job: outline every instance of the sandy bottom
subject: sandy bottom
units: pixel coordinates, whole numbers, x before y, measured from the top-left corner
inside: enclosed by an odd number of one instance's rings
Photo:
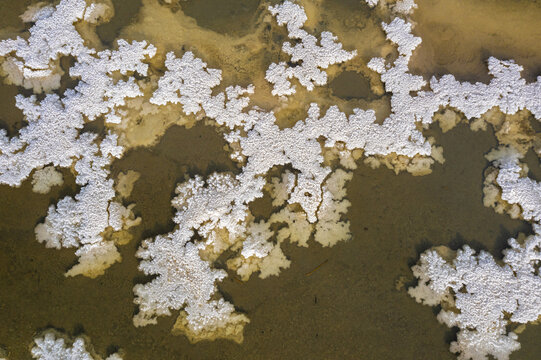
[[[72,174],[64,170],[65,184],[46,195],[32,194],[30,180],[18,188],[0,187],[0,346],[10,351],[10,359],[30,359],[28,347],[35,333],[52,326],[74,335],[86,333],[99,353],[106,353],[122,347],[130,359],[386,359],[415,360],[456,359],[447,349],[456,333],[437,322],[434,309],[417,304],[398,283],[411,281],[410,266],[417,261],[419,254],[431,246],[442,244],[457,248],[465,244],[500,256],[508,238],[520,232],[532,232],[529,224],[496,213],[482,204],[483,171],[488,164],[483,155],[497,144],[491,131],[473,133],[463,124],[443,135],[437,127],[428,131],[444,149],[445,164],[435,166],[432,174],[422,177],[394,173],[384,168],[374,170],[360,164],[348,188],[348,196],[352,204],[348,214],[354,239],[327,249],[312,243],[308,249],[286,246],[284,251],[293,264],[279,276],[263,280],[255,277],[243,284],[229,277],[219,287],[224,296],[250,317],[243,345],[221,340],[191,344],[185,337],[170,335],[175,316],[161,318],[156,326],[135,328],[131,321],[134,311],[132,285],[147,281],[138,270],[135,252],[142,239],[173,230],[171,200],[176,183],[193,174],[207,175],[214,171],[238,171],[223,149],[224,142],[214,129],[200,123],[190,129],[172,126],[156,146],[131,150],[113,166],[113,175],[131,169],[142,173],[128,201],[137,203],[134,211],[144,219],[134,232],[134,241],[120,248],[123,260],[97,279],[65,278],[63,273],[77,261],[71,249],[47,250],[34,239],[34,226],[45,218],[48,206],[64,196],[77,193]],[[490,53],[524,60],[530,75],[536,71],[535,64],[541,64],[540,31],[533,28],[540,6],[520,1],[513,2],[515,8],[526,13],[519,27],[504,1],[473,1],[468,5],[451,5],[459,2],[419,0],[419,9],[414,18],[424,42],[414,60],[420,74],[452,72],[469,79],[486,79],[482,60]],[[330,83],[334,95],[344,99],[373,98],[365,78],[356,74],[343,74]],[[520,336],[521,350],[512,354],[511,359],[533,359],[541,357],[541,326],[529,326]],[[127,14],[122,23],[116,23],[99,35],[110,41],[123,25],[131,19],[139,1],[121,1],[134,6],[117,12]],[[9,110],[0,113],[0,126],[14,132],[21,126],[19,113]],[[191,16],[205,18],[204,10],[194,0],[186,11]],[[241,8],[231,10],[231,16],[250,17],[251,1]],[[0,12],[20,13],[19,7],[0,0]],[[537,160],[531,153],[528,159],[534,178],[541,177]],[[509,49],[496,38],[509,35],[516,36],[515,47]],[[1,110],[13,108],[12,101],[1,95]],[[496,30],[483,22],[487,10],[492,15],[487,22],[502,26]],[[15,89],[3,85],[0,94],[13,96]],[[266,204],[262,201],[255,204],[254,213],[264,212]],[[216,31],[224,31],[222,23],[204,25]],[[499,17],[510,13],[509,27]],[[444,48],[449,52],[444,58],[438,53]],[[440,44],[439,39],[444,39],[453,46]],[[464,36],[474,28],[476,35]]]

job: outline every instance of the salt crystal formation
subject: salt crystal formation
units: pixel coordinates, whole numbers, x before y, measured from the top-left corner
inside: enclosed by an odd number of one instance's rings
[[[63,178],[62,173],[55,170],[53,166],[49,166],[35,171],[32,178],[32,189],[34,192],[44,194],[49,192],[52,186],[59,186],[63,184]]]
[[[41,101],[34,95],[28,97],[17,95],[16,106],[21,110],[28,124],[20,130],[18,136],[9,139],[5,130],[0,130],[0,183],[17,186],[30,175],[33,169],[40,169],[46,166],[72,167],[77,174],[76,181],[82,188],[75,198],[67,197],[50,207],[45,222],[36,226],[36,238],[50,247],[76,247],[80,262],[65,274],[71,276],[79,274],[95,277],[121,258],[114,243],[104,238],[104,234],[124,230],[137,223],[129,209],[113,201],[115,194],[108,168],[113,159],[121,157],[123,150],[117,143],[117,134],[110,134],[100,141],[97,135],[89,132],[80,133],[84,124],[103,116],[110,123],[118,123],[121,117],[116,108],[125,105],[125,99],[142,95],[133,76],[122,77],[136,72],[143,76],[147,75],[148,66],[143,60],[154,55],[157,49],[145,42],[128,42],[121,40],[117,41],[118,49],[98,52],[84,45],[84,40],[73,25],[82,22],[87,6],[86,2],[81,0],[63,0],[55,7],[33,8],[32,14],[24,17],[35,24],[29,30],[29,39],[4,40],[0,42],[0,56],[4,57],[2,64],[17,63],[18,71],[8,73],[8,81],[13,82],[13,77],[20,77],[19,85],[31,84],[35,92],[48,89],[39,88],[36,84],[53,83],[61,74],[58,62],[61,56],[74,56],[75,62],[68,75],[79,80],[75,87],[64,92],[63,96],[48,93]],[[38,173],[38,178],[44,173]]]
[[[379,0],[363,0],[371,7],[375,7],[378,3]]]
[[[71,55],[77,57],[89,50],[84,45],[84,41],[75,28],[74,23],[83,19],[87,3],[83,0],[74,0],[72,1],[63,1],[55,8],[50,6],[34,7],[22,17],[24,21],[35,23],[29,31],[31,36],[26,40],[21,37],[0,41],[0,56],[6,57],[2,63],[2,71],[8,78],[8,82],[28,88],[37,92],[54,90],[60,86],[60,78],[63,73],[58,61],[61,56]]]
[[[295,63],[295,66],[290,66],[286,62],[272,63],[266,73],[266,79],[273,84],[272,94],[280,96],[295,94],[295,86],[288,80],[295,77],[303,87],[310,91],[316,86],[326,85],[327,81],[327,73],[319,69],[326,69],[331,65],[341,63],[351,59],[357,54],[355,50],[350,52],[343,50],[341,44],[336,42],[337,38],[330,32],[324,30],[321,34],[320,45],[317,44],[317,38],[302,29],[307,18],[303,7],[290,1],[286,1],[281,4],[268,7],[280,26],[286,25],[289,38],[295,41],[294,47],[288,42],[284,42],[282,49],[285,53],[291,56],[291,62]]]
[[[139,305],[139,313],[134,316],[135,326],[142,326],[156,322],[156,316],[171,315],[170,310],[184,309],[184,321],[180,321],[192,341],[226,336],[241,343],[243,337],[242,332],[244,324],[249,321],[246,316],[236,313],[232,305],[222,299],[214,299],[217,295],[215,282],[223,279],[227,275],[225,271],[212,269],[210,263],[200,258],[198,245],[190,242],[194,234],[194,229],[198,229],[202,236],[214,234],[215,229],[224,229],[232,232],[226,236],[235,237],[240,230],[238,222],[244,219],[247,209],[242,200],[243,192],[232,176],[225,174],[214,174],[205,182],[198,177],[178,186],[176,190],[178,196],[172,201],[178,212],[174,219],[178,228],[172,233],[144,241],[137,254],[141,259],[140,268],[146,275],[158,275],[153,281],[143,285],[139,284],[134,287],[135,298],[134,302]]]
[[[540,188],[538,183],[526,177],[527,167],[518,161],[528,148],[520,150],[509,147],[496,150],[487,156],[493,166],[486,172],[484,205],[495,207],[498,212],[508,212],[513,217],[519,217],[534,222],[536,233],[521,242],[509,238],[509,249],[505,250],[503,263],[498,263],[489,253],[482,251],[478,256],[468,245],[459,251],[453,261],[450,248],[442,247],[434,248],[423,253],[417,265],[412,267],[414,276],[419,279],[419,284],[409,289],[409,294],[419,302],[430,306],[441,305],[442,309],[438,316],[439,321],[451,327],[456,326],[459,330],[456,341],[452,342],[450,351],[459,354],[458,359],[482,360],[491,355],[500,360],[508,359],[511,353],[520,348],[516,333],[508,330],[509,325],[524,324],[537,321],[541,315],[540,299],[541,285],[538,269],[541,258],[540,247],[541,238],[539,225],[541,204]],[[372,59],[368,66],[381,74],[387,90],[392,92],[391,102],[393,113],[385,122],[390,121],[397,116],[404,122],[429,124],[438,108],[450,106],[462,112],[467,119],[478,119],[496,107],[505,114],[512,115],[524,110],[530,111],[538,120],[541,116],[541,76],[536,82],[527,84],[520,74],[523,68],[512,60],[504,61],[492,57],[488,59],[489,72],[493,77],[489,84],[479,83],[458,82],[453,75],[445,75],[439,79],[432,78],[428,85],[421,77],[408,74],[408,63],[412,53],[421,40],[411,35],[411,24],[396,17],[391,23],[382,25],[389,39],[398,45],[399,57],[390,67],[383,58]],[[445,126],[454,127],[459,120],[453,117],[448,122]],[[430,84],[430,90],[421,90]],[[413,97],[408,91],[417,92]],[[513,138],[505,140],[513,144]],[[508,131],[511,123],[506,122]]]
[[[492,161],[492,166],[485,172],[484,201],[485,206],[494,207],[497,213],[507,212],[513,218],[521,218],[525,220],[541,223],[541,184],[527,177],[528,169],[526,165],[520,163],[521,153],[510,147],[505,147],[494,150],[487,155],[487,158]]]
[[[281,249],[281,243],[286,240],[305,247],[311,238],[327,247],[350,237],[349,223],[342,219],[348,208],[344,187],[352,175],[340,169],[333,172],[325,163],[324,152],[335,151],[346,160],[354,150],[363,150],[365,155],[383,158],[397,156],[406,158],[412,171],[424,172],[433,162],[422,157],[442,158],[439,152],[423,135],[417,125],[428,126],[441,106],[454,105],[468,116],[479,116],[493,107],[500,105],[501,85],[524,100],[524,108],[532,109],[538,105],[523,93],[536,90],[537,85],[514,80],[519,67],[512,68],[514,75],[506,73],[508,63],[491,59],[490,71],[496,79],[488,85],[460,83],[448,76],[430,83],[431,90],[422,90],[428,85],[422,77],[409,73],[408,64],[413,52],[422,40],[411,34],[411,24],[398,18],[383,26],[389,39],[398,46],[399,57],[390,64],[382,58],[372,59],[368,66],[380,73],[386,89],[391,95],[392,114],[380,125],[375,122],[375,112],[356,109],[348,116],[332,105],[322,117],[318,104],[311,104],[306,119],[298,121],[290,128],[279,129],[274,114],[249,105],[248,97],[254,90],[252,84],[245,88],[231,86],[213,96],[212,89],[221,83],[221,71],[207,68],[206,64],[188,51],[179,59],[172,53],[167,54],[166,65],[167,69],[150,101],[156,105],[181,104],[186,114],[204,114],[225,130],[224,137],[233,151],[231,157],[242,166],[240,174],[213,174],[206,180],[198,177],[180,185],[178,189],[180,196],[174,199],[177,229],[164,237],[146,240],[139,253],[142,259],[141,268],[148,274],[158,274],[158,278],[144,285],[136,285],[136,302],[141,307],[133,322],[140,325],[154,322],[156,316],[169,315],[171,310],[183,309],[177,323],[193,342],[202,339],[199,317],[191,304],[201,301],[209,319],[208,338],[215,338],[219,328],[226,329],[231,338],[238,340],[246,319],[241,317],[217,294],[215,283],[223,279],[224,274],[212,269],[212,262],[228,249],[238,254],[226,262],[245,281],[256,271],[263,278],[276,274],[290,264]],[[182,276],[166,281],[171,271],[164,272],[162,264],[178,263],[173,253],[164,259],[162,253],[170,253],[169,247],[178,248],[177,252],[199,250],[201,265],[206,291],[197,299],[191,286],[183,285],[174,288],[179,294],[170,296],[169,284],[185,284]],[[267,188],[277,209],[268,220],[254,222],[247,205],[262,195],[266,185],[263,177],[278,166],[290,166],[295,172],[285,172],[282,178],[273,180]],[[306,33],[301,28],[307,17],[300,6],[287,1],[270,9],[280,24],[286,24],[291,36],[301,39]],[[490,97],[492,103],[479,110],[478,102],[466,96],[461,103],[457,99],[467,87],[475,94],[477,87],[486,93],[499,94]],[[287,77],[278,81],[270,67],[266,77],[282,95],[294,93]],[[307,55],[302,65],[311,66],[316,63]],[[506,107],[502,110],[512,114],[522,107]],[[215,301],[230,309],[220,313]],[[274,68],[277,74],[286,74],[291,70],[282,69]],[[310,90],[316,82],[303,84]],[[294,210],[294,204],[300,205],[302,211]],[[315,67],[319,75],[325,74]]]
[[[445,247],[429,250],[422,254],[418,264],[412,267],[413,273],[419,280],[419,285],[408,290],[409,294],[421,303],[432,306],[442,304],[442,309],[438,315],[438,320],[450,327],[455,326],[459,328],[456,341],[452,342],[450,349],[452,353],[459,353],[458,359],[486,360],[489,354],[500,360],[507,360],[511,352],[521,349],[517,334],[507,328],[512,324],[524,324],[537,321],[541,316],[541,279],[538,270],[541,259],[541,228],[536,224],[536,234],[519,241],[513,238],[508,240],[509,249],[504,250],[503,264],[496,261],[489,253],[482,251],[476,255],[474,250],[467,246],[457,252],[456,257],[451,261],[451,250]]]
[[[199,177],[189,180],[177,188],[178,197],[172,201],[178,212],[174,219],[178,226],[174,232],[165,236],[146,240],[138,255],[142,260],[141,269],[148,274],[159,274],[158,278],[145,285],[137,285],[134,290],[140,310],[133,321],[138,326],[155,322],[155,316],[169,315],[171,309],[183,309],[180,318],[185,332],[192,341],[225,336],[223,328],[235,328],[225,332],[235,340],[242,339],[242,327],[248,319],[233,312],[233,307],[222,299],[215,303],[217,296],[215,282],[223,279],[225,274],[211,269],[212,262],[226,250],[238,251],[238,255],[228,260],[227,265],[246,281],[255,271],[263,278],[280,273],[280,269],[289,267],[289,262],[279,246],[286,239],[305,247],[310,237],[326,247],[350,238],[349,223],[342,219],[349,205],[345,198],[345,183],[351,179],[351,174],[341,170],[334,172],[324,164],[323,149],[317,139],[325,138],[325,148],[331,148],[340,143],[347,152],[374,143],[362,130],[376,126],[374,112],[358,110],[349,118],[335,107],[328,110],[325,116],[320,116],[319,106],[311,104],[308,119],[298,122],[293,128],[279,129],[273,112],[266,112],[254,107],[246,112],[248,101],[246,95],[253,92],[253,87],[231,87],[212,96],[212,88],[220,84],[221,74],[220,70],[210,69],[190,52],[186,52],[180,59],[168,52],[166,62],[167,69],[150,101],[156,104],[180,103],[187,114],[202,112],[226,131],[224,137],[233,150],[232,158],[242,164],[241,173],[235,176],[228,174],[214,174],[205,180]],[[207,290],[204,296],[197,295],[195,286],[181,285],[170,288],[170,284],[184,284],[186,280],[181,276],[166,280],[171,273],[160,270],[167,263],[178,263],[169,247],[201,255],[201,277]],[[282,191],[273,202],[279,209],[268,221],[254,222],[247,205],[262,196],[265,185],[264,177],[273,167],[291,165],[296,173],[286,173],[287,185],[274,180],[272,191]],[[204,310],[208,325],[203,333],[197,311]],[[304,212],[292,211],[293,204],[299,204]],[[201,240],[195,241],[200,253],[193,245],[195,230]],[[280,225],[280,230],[275,234],[271,229],[272,224]],[[228,311],[220,311],[219,306],[228,306]],[[177,295],[165,296],[170,291]]]
[[[210,68],[190,50],[177,55],[170,47],[159,51],[165,55],[165,73],[158,75],[146,63],[157,54],[157,48],[145,41],[116,40],[115,49],[103,49],[93,29],[113,15],[110,1],[63,0],[56,6],[33,4],[21,18],[32,25],[27,35],[0,41],[0,71],[5,81],[45,95],[16,96],[16,107],[22,111],[27,124],[13,138],[0,129],[0,183],[18,187],[33,173],[34,192],[45,193],[63,181],[56,168],[70,168],[81,191],[73,197],[68,196],[50,206],[45,220],[35,228],[36,239],[51,248],[75,247],[79,262],[65,274],[95,277],[121,258],[117,246],[129,238],[128,229],[142,221],[132,213],[133,205],[123,205],[139,175],[133,172],[119,175],[116,185],[110,174],[110,165],[127,151],[119,144],[128,119],[158,114],[161,108],[181,107],[183,114],[197,120],[205,117],[224,137],[239,170],[194,177],[178,184],[173,202],[175,230],[143,241],[136,254],[141,272],[154,278],[133,288],[138,310],[133,319],[135,327],[157,323],[157,318],[179,312],[172,332],[186,335],[193,342],[224,337],[241,343],[248,318],[220,295],[217,286],[228,274],[215,261],[227,252],[226,266],[244,281],[256,273],[262,278],[277,275],[291,264],[281,248],[286,241],[305,247],[313,241],[329,247],[351,238],[347,210],[346,187],[362,155],[370,166],[383,164],[397,171],[406,170],[417,175],[428,174],[434,161],[443,162],[442,150],[421,132],[435,120],[448,130],[460,121],[473,119],[471,128],[484,128],[486,121],[494,125],[499,142],[513,147],[496,150],[487,156],[492,163],[485,180],[485,205],[538,224],[540,220],[540,184],[527,177],[527,167],[519,160],[537,142],[522,118],[527,111],[541,118],[541,77],[531,84],[521,77],[522,67],[511,60],[488,59],[489,84],[458,82],[452,74],[427,80],[409,71],[409,61],[422,40],[412,34],[412,24],[399,17],[382,24],[388,40],[397,46],[398,57],[373,57],[367,65],[379,75],[391,100],[391,115],[377,123],[374,109],[355,109],[348,115],[335,106],[326,107],[324,113],[316,102],[309,105],[306,117],[285,128],[279,126],[274,112],[249,104],[256,86],[222,86],[222,70]],[[501,360],[520,347],[516,334],[506,326],[534,322],[540,316],[541,286],[538,271],[541,241],[540,228],[535,224],[536,234],[524,239],[511,239],[502,263],[483,252],[477,255],[467,245],[454,258],[448,248],[427,250],[413,270],[420,283],[408,293],[427,305],[443,305],[438,319],[449,326],[459,326],[460,333],[450,349],[462,359],[484,359],[490,354]],[[309,91],[328,82],[326,69],[356,57],[356,50],[345,51],[332,33],[324,31],[319,39],[304,29],[307,17],[303,7],[288,0],[267,9],[280,26],[286,26],[290,40],[281,47],[291,61],[270,64],[265,77],[285,107],[284,96],[295,94],[295,80]],[[32,353],[35,358],[100,359],[86,349],[85,339],[79,338],[69,345],[52,331],[36,339]],[[249,205],[266,194],[272,198],[272,212],[267,219],[255,219]],[[67,75],[77,84],[60,94],[60,80],[64,73],[59,62],[68,55],[74,59]],[[386,3],[393,13],[406,17],[417,5],[411,0]],[[101,136],[84,129],[86,124],[103,118],[107,130]],[[515,118],[496,123],[485,120],[497,110]],[[365,0],[373,8],[378,0]]]
[[[397,14],[401,14],[406,15],[412,12],[417,6],[413,0],[398,0],[394,2],[387,3],[387,0],[384,0],[381,2],[389,6],[390,4],[390,9]],[[364,0],[372,9],[379,4],[381,0]]]
[[[411,24],[398,17],[387,23],[381,24],[389,40],[397,45],[399,54],[398,58],[390,65],[384,58],[374,58],[368,63],[368,67],[381,74],[381,78],[387,92],[391,93],[391,115],[383,121],[383,129],[391,129],[396,132],[387,141],[393,141],[391,150],[404,143],[409,146],[395,151],[396,155],[404,155],[415,160],[414,155],[431,156],[435,150],[417,128],[418,124],[426,127],[433,122],[433,117],[440,108],[450,106],[462,112],[469,119],[478,118],[497,106],[503,113],[511,115],[526,108],[537,118],[541,118],[541,76],[536,82],[528,84],[521,76],[522,67],[511,60],[503,61],[490,56],[488,60],[489,73],[494,77],[489,84],[461,82],[457,81],[453,75],[445,75],[439,79],[433,77],[428,84],[422,77],[410,73],[408,65],[413,52],[421,42],[421,38],[414,36],[411,32]],[[379,154],[388,155],[394,151],[380,151]],[[434,162],[430,159],[426,164],[429,166]],[[424,90],[428,85],[430,90]]]
[[[96,354],[86,338],[82,337],[78,337],[73,341],[71,341],[61,334],[53,330],[47,330],[40,336],[35,338],[31,353],[33,358],[39,360],[103,360],[104,358]],[[104,359],[106,360],[122,360],[122,357],[117,352]]]
[[[59,248],[64,247],[78,247],[76,254],[79,258],[79,263],[67,272],[66,276],[73,276],[81,274],[91,277],[95,277],[102,274],[104,270],[115,262],[120,260],[120,256],[113,242],[105,240],[102,234],[109,226],[114,231],[119,231],[137,224],[141,219],[135,220],[130,211],[117,202],[112,201],[116,194],[113,187],[113,180],[108,178],[109,173],[106,169],[114,158],[122,156],[122,148],[116,145],[116,135],[110,134],[103,139],[98,148],[93,142],[95,135],[83,134],[79,139],[85,139],[84,148],[86,152],[82,158],[74,165],[77,173],[76,181],[78,185],[82,186],[80,193],[73,198],[68,196],[60,200],[56,206],[51,205],[44,223],[38,224],[36,228],[36,236],[38,241],[45,243],[47,247]]]
[[[415,4],[414,0],[399,0],[392,6],[392,10],[397,13],[399,14],[403,14],[405,15],[410,13],[415,9],[417,8],[417,4]]]

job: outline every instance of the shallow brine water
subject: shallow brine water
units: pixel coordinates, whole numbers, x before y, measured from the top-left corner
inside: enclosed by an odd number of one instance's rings
[[[77,260],[72,249],[49,249],[35,240],[34,227],[44,220],[49,206],[65,196],[78,194],[79,187],[69,169],[63,169],[64,184],[44,194],[33,193],[30,178],[19,187],[0,186],[0,347],[6,349],[10,359],[29,359],[32,339],[49,326],[71,335],[88,334],[97,353],[108,354],[121,348],[129,359],[455,359],[449,348],[457,333],[436,320],[437,309],[416,303],[407,293],[407,287],[415,283],[410,267],[416,263],[421,253],[433,246],[444,245],[457,249],[467,244],[477,250],[486,250],[500,260],[508,238],[533,231],[530,223],[503,215],[483,205],[483,173],[489,164],[484,155],[499,144],[492,128],[474,132],[464,122],[444,134],[436,123],[422,133],[435,138],[437,145],[443,147],[445,163],[432,165],[432,173],[422,176],[394,172],[384,166],[374,169],[360,161],[347,187],[348,213],[352,238],[328,248],[311,241],[308,249],[287,244],[282,249],[292,265],[277,276],[261,279],[254,275],[245,283],[232,271],[218,286],[221,295],[250,317],[242,345],[225,339],[191,344],[185,336],[170,334],[177,315],[159,318],[157,325],[135,328],[131,319],[137,309],[133,302],[133,285],[151,280],[139,271],[135,253],[143,239],[174,231],[172,200],[176,184],[190,177],[226,171],[240,173],[239,167],[230,159],[225,140],[205,119],[193,120],[172,107],[170,116],[142,117],[125,134],[127,152],[110,166],[112,178],[131,169],[141,174],[126,202],[135,203],[134,214],[142,218],[141,224],[130,229],[134,239],[119,248],[122,259],[96,278],[63,276]],[[389,95],[373,90],[374,79],[366,63],[387,45],[379,22],[390,20],[387,13],[373,10],[360,0],[324,0],[302,1],[309,19],[307,26],[315,33],[332,30],[346,49],[358,49],[354,60],[328,68],[329,83],[310,92],[299,87],[292,106],[280,108],[264,78],[267,66],[285,56],[279,50],[288,33],[281,28],[260,32],[268,3],[254,0],[192,0],[169,3],[156,0],[114,0],[115,16],[95,31],[106,47],[119,37],[159,44],[158,53],[176,49],[191,50],[211,67],[223,69],[224,84],[256,84],[253,102],[263,108],[275,108],[279,125],[286,128],[305,116],[309,102],[318,101],[324,108],[336,103],[347,114],[355,107],[374,108],[379,122],[390,112]],[[526,81],[534,81],[541,68],[541,3],[534,1],[482,0],[468,1],[419,0],[411,19],[416,23],[413,33],[424,40],[411,59],[410,70],[427,78],[452,73],[461,81],[489,81],[485,61],[491,55],[523,64]],[[13,137],[25,124],[13,96],[30,92],[18,86],[2,84],[0,88],[0,125]],[[18,17],[32,1],[0,1],[0,35],[6,39],[24,28]],[[541,326],[528,325],[519,337],[522,348],[511,355],[511,359],[541,359]],[[271,199],[266,196],[249,205],[255,217],[264,219],[272,212]],[[527,157],[531,177],[541,181],[537,157],[530,151]],[[102,120],[87,125],[88,130],[105,134]],[[214,266],[227,269],[224,256]],[[160,6],[145,6],[152,1]],[[186,25],[186,16],[194,21]]]

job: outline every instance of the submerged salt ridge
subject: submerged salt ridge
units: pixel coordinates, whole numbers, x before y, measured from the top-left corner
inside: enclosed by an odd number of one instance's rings
[[[398,171],[404,169],[417,175],[428,173],[434,160],[443,162],[440,149],[421,130],[433,122],[440,107],[451,106],[469,118],[479,118],[496,106],[507,115],[529,110],[538,119],[541,115],[541,79],[528,85],[520,75],[522,68],[513,62],[489,58],[489,71],[493,78],[489,84],[460,83],[450,74],[429,82],[409,72],[410,57],[422,40],[412,34],[412,25],[400,17],[382,25],[388,39],[398,47],[397,59],[372,58],[368,66],[379,74],[391,99],[392,114],[379,125],[373,110],[356,109],[349,116],[333,105],[323,115],[315,102],[309,106],[308,117],[289,128],[279,128],[274,112],[249,105],[255,86],[229,86],[222,92],[216,91],[222,81],[222,71],[210,68],[189,50],[180,57],[170,51],[165,58],[165,74],[159,77],[146,64],[161,49],[145,42],[117,40],[117,49],[98,51],[84,44],[96,24],[111,17],[110,2],[87,3],[82,0],[62,0],[58,6],[31,7],[22,18],[34,24],[28,38],[0,41],[1,66],[7,81],[40,92],[60,87],[60,57],[70,55],[76,60],[68,74],[80,82],[61,96],[47,93],[44,98],[17,96],[17,103],[29,124],[16,137],[8,138],[5,130],[0,136],[0,182],[16,187],[33,172],[42,172],[48,166],[71,167],[82,190],[75,198],[67,197],[52,205],[45,221],[36,227],[36,238],[50,247],[75,247],[80,260],[66,275],[98,276],[120,257],[115,245],[130,234],[125,230],[141,221],[133,217],[132,205],[124,207],[108,168],[126,150],[117,144],[130,110],[126,105],[129,98],[149,101],[148,106],[163,107],[180,104],[184,113],[212,119],[230,146],[232,159],[240,165],[240,174],[214,173],[206,179],[198,176],[178,185],[172,204],[177,211],[174,220],[177,226],[171,233],[144,240],[136,255],[141,259],[140,270],[156,277],[150,282],[133,287],[139,311],[132,320],[137,327],[155,323],[157,318],[181,310],[173,330],[186,334],[191,341],[222,337],[241,342],[244,327],[250,320],[222,298],[216,286],[228,273],[213,268],[214,261],[228,249],[233,253],[226,265],[244,281],[257,271],[262,278],[277,274],[290,264],[280,246],[285,240],[307,247],[310,238],[326,247],[350,238],[349,223],[343,218],[349,208],[345,187],[359,158],[364,154],[369,165],[384,163]],[[271,64],[265,76],[285,107],[295,90],[290,80],[296,78],[308,91],[327,82],[326,67],[349,60],[356,55],[355,50],[344,50],[335,35],[322,32],[320,41],[301,27],[308,18],[301,5],[287,1],[268,9],[279,25],[286,25],[290,38],[298,42],[294,47],[285,42],[283,49],[295,66],[285,63]],[[426,293],[450,269],[433,255],[434,262],[423,265],[424,257],[413,273],[422,280],[422,294],[415,297],[432,305],[445,300],[463,314],[459,319],[440,320],[462,329],[451,349],[463,358],[484,358],[489,353],[503,359],[520,346],[513,332],[508,334],[504,325],[496,329],[484,324],[493,318],[501,322],[503,313],[499,302],[490,303],[488,316],[472,318],[476,310],[461,294],[454,300],[450,285],[439,290],[447,295],[427,302]],[[493,158],[497,173],[491,181],[491,199],[528,220],[537,221],[538,185],[523,176],[517,157]],[[519,302],[532,300],[527,293],[538,289],[538,275],[525,265],[539,261],[533,239],[523,246],[511,238],[512,262],[506,263],[514,269],[523,263],[526,274],[509,279],[522,288],[515,295]],[[489,302],[498,291],[500,283],[483,283],[486,274],[510,274],[507,268],[493,263],[472,279],[461,279],[467,288],[472,280]],[[273,214],[267,219],[255,221],[248,205],[266,192],[273,198]],[[103,138],[82,130],[84,124],[104,116],[110,130]],[[390,7],[395,14],[405,14],[416,7],[412,1],[401,1]],[[510,321],[520,323],[533,322],[537,309],[530,307],[527,315]],[[266,182],[268,174],[285,166],[292,168]],[[471,265],[479,261],[467,248],[464,253]],[[486,342],[497,350],[472,345]],[[453,264],[455,271],[462,271],[461,264]],[[467,328],[474,321],[476,329]],[[489,260],[485,253],[478,257]],[[135,73],[144,80],[135,80]]]

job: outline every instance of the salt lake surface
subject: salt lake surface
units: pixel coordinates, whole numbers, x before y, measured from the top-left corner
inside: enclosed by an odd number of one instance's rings
[[[531,224],[483,206],[483,173],[490,163],[484,156],[499,143],[491,127],[474,133],[465,122],[444,133],[436,123],[422,133],[434,137],[436,144],[443,147],[444,164],[434,163],[430,175],[416,176],[404,171],[397,174],[383,165],[375,170],[360,160],[346,189],[351,206],[347,212],[352,238],[329,248],[312,242],[307,249],[287,243],[281,247],[292,264],[277,276],[261,279],[254,275],[244,282],[232,271],[218,286],[221,295],[249,318],[242,344],[222,339],[192,343],[184,336],[170,334],[176,316],[160,317],[157,324],[136,328],[131,320],[138,307],[133,303],[133,286],[153,279],[139,271],[136,252],[143,239],[174,231],[172,200],[176,184],[192,176],[228,171],[238,175],[240,168],[230,159],[226,141],[207,120],[185,116],[180,122],[174,108],[171,116],[141,121],[125,131],[127,152],[110,166],[112,178],[131,169],[141,174],[126,202],[136,204],[132,211],[143,219],[140,225],[130,228],[131,242],[118,248],[123,259],[94,279],[82,276],[64,277],[64,273],[78,261],[72,249],[51,249],[36,241],[34,227],[45,219],[48,207],[67,195],[74,196],[80,190],[70,169],[61,169],[65,183],[46,194],[33,193],[30,178],[19,187],[0,186],[0,347],[6,350],[9,359],[30,359],[29,348],[35,335],[51,326],[71,336],[87,334],[98,354],[110,354],[121,348],[129,359],[456,359],[448,349],[457,332],[436,321],[437,309],[416,303],[406,291],[415,282],[410,268],[428,248],[442,244],[456,250],[466,244],[477,250],[486,250],[499,259],[509,237],[532,232]],[[372,9],[360,0],[301,0],[309,18],[308,27],[316,34],[327,29],[337,35],[346,50],[358,50],[355,59],[328,68],[329,83],[309,92],[299,86],[288,108],[271,95],[264,78],[269,63],[284,59],[279,50],[288,33],[269,21],[266,8],[272,3],[254,0],[186,0],[166,4],[160,0],[113,0],[115,15],[110,22],[97,27],[96,32],[105,48],[117,38],[148,41],[158,46],[158,53],[191,50],[213,68],[222,69],[224,84],[257,85],[252,102],[267,110],[276,109],[277,122],[283,129],[306,117],[307,104],[316,100],[323,108],[336,104],[347,114],[354,108],[374,108],[379,122],[390,112],[389,94],[379,91],[367,62],[384,50],[395,56],[379,23],[392,19],[387,9]],[[468,1],[416,0],[418,7],[409,18],[416,24],[412,32],[424,40],[411,58],[410,71],[426,78],[451,73],[460,81],[489,81],[485,62],[489,56],[514,60],[524,66],[523,77],[532,82],[541,73],[541,3],[537,1],[476,0]],[[18,93],[28,95],[32,91],[10,84],[0,84],[0,125],[11,137],[26,125],[13,97]],[[29,28],[18,17],[33,1],[0,1],[0,38],[7,38]],[[529,325],[520,335],[521,349],[511,354],[511,359],[535,359],[541,357],[541,326]],[[267,219],[272,211],[271,199],[267,195],[249,205],[256,219]],[[525,158],[533,179],[541,180],[538,157],[531,149]],[[107,125],[100,119],[86,125],[85,130],[105,135]],[[227,253],[216,261],[214,267],[226,269]],[[533,129],[540,130],[533,118]]]

